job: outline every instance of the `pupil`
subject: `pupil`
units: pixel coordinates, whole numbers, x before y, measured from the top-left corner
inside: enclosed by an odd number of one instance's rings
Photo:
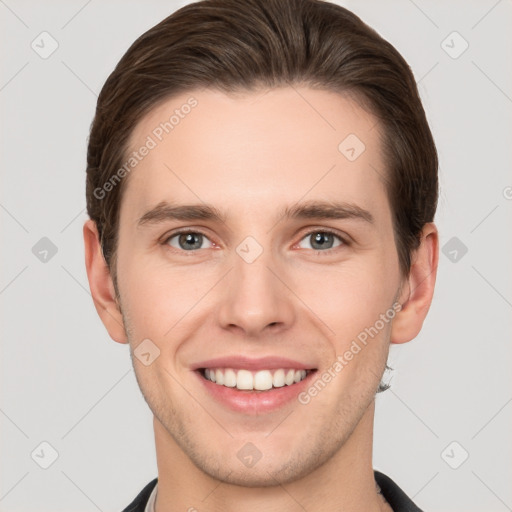
[[[322,233],[320,232],[315,234],[314,239],[313,248],[316,244],[319,245],[319,248],[325,248],[327,245],[329,249],[332,244],[332,235],[329,233]],[[330,240],[331,244],[328,243]]]
[[[200,248],[202,240],[202,235],[198,233],[188,233],[180,235],[180,245],[186,250],[195,249]]]

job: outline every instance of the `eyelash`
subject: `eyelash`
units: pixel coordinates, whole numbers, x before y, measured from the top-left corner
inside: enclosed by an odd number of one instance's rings
[[[299,242],[307,237],[317,233],[325,233],[330,234],[340,239],[341,245],[336,247],[324,250],[309,249],[319,256],[328,255],[332,254],[332,252],[344,246],[349,246],[350,244],[346,237],[341,236],[338,232],[327,228],[323,228],[321,229],[314,229],[307,232],[302,236]],[[168,245],[169,240],[182,234],[192,233],[195,234],[201,234],[209,240],[208,235],[200,230],[196,229],[183,229],[178,231],[174,232],[167,236],[162,240],[161,245],[169,247],[173,252],[177,251],[180,253],[189,253],[191,255],[199,250],[186,251],[173,248]]]

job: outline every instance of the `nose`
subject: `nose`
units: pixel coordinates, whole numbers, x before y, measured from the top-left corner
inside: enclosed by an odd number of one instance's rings
[[[257,260],[250,263],[235,254],[233,268],[226,277],[221,304],[218,313],[218,319],[222,328],[241,334],[245,337],[259,337],[270,333],[277,334],[291,327],[295,319],[294,296],[291,290],[287,287],[285,272],[265,250]]]

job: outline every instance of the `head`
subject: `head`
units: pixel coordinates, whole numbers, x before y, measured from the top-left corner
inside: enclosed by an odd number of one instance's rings
[[[314,0],[212,0],[186,5],[137,39],[120,61],[101,90],[89,140],[87,167],[87,208],[91,220],[84,227],[87,270],[96,308],[114,341],[129,343],[132,355],[144,339],[156,357],[148,366],[132,356],[139,385],[160,426],[196,465],[210,475],[247,485],[265,485],[271,473],[283,481],[295,479],[325,462],[345,444],[371,406],[386,365],[389,344],[410,341],[418,334],[431,302],[437,265],[437,233],[433,223],[437,200],[437,153],[411,70],[396,49],[353,14],[340,6]],[[250,359],[268,356],[292,358],[308,368],[308,384],[295,401],[257,415],[257,408],[240,413],[210,399],[203,385],[205,361],[237,354]],[[235,455],[248,440],[264,454],[260,464],[248,470]],[[293,409],[293,413],[269,436],[269,427]]]

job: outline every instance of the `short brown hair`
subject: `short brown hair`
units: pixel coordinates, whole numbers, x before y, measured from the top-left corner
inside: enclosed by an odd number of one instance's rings
[[[406,62],[394,47],[347,9],[323,0],[203,0],[184,6],[142,35],[129,48],[105,83],[99,96],[88,144],[86,193],[88,214],[97,225],[104,257],[110,269],[116,289],[116,253],[120,205],[126,177],[106,194],[97,194],[104,184],[109,182],[123,164],[131,134],[139,121],[159,103],[173,95],[197,88],[210,88],[228,92],[299,84],[357,96],[379,120],[383,138],[382,143],[386,164],[386,186],[392,212],[395,237],[401,272],[407,274],[410,268],[412,251],[418,247],[420,233],[425,223],[433,221],[438,197],[438,160],[435,146],[412,72]]]

